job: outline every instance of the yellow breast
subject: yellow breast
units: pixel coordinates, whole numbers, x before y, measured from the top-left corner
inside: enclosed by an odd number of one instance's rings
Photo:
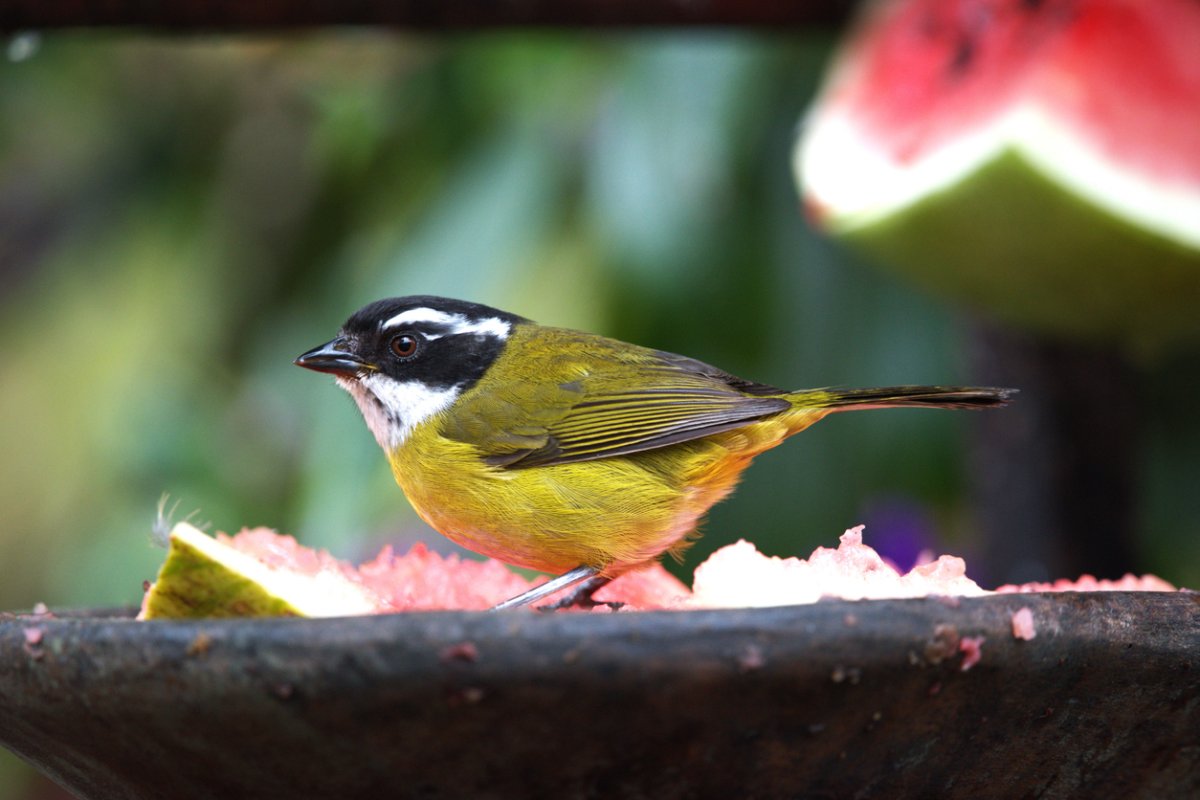
[[[738,430],[643,453],[590,461],[517,469],[486,466],[474,446],[438,435],[438,418],[429,420],[389,459],[396,479],[421,517],[442,534],[469,549],[517,565],[549,572],[562,572],[581,565],[597,567],[610,576],[654,559],[666,550],[681,549],[705,512],[730,492],[754,455],[779,443],[792,431],[783,419],[760,421]]]

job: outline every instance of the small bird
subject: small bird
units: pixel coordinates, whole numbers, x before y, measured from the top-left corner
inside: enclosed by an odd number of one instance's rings
[[[833,412],[896,406],[981,409],[1006,404],[1012,389],[917,386],[789,391],[740,378],[697,360],[580,331],[551,327],[485,305],[433,296],[406,296],[372,302],[352,315],[334,339],[299,356],[294,364],[331,375],[354,398],[371,432],[387,456],[395,478],[420,516],[439,532],[464,547],[508,563],[559,576],[495,607],[499,609],[534,603],[563,588],[576,587],[557,607],[594,605],[591,594],[618,575],[684,549],[707,510],[730,493],[752,459]]]

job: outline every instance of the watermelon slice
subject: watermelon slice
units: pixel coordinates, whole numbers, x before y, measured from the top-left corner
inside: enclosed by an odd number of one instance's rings
[[[1184,0],[901,0],[873,4],[837,54],[795,149],[794,166],[807,210],[817,225],[930,288],[988,311],[1002,319],[1061,335],[1125,342],[1151,348],[1200,334],[1200,30],[1200,2]]]
[[[233,536],[211,537],[183,521],[174,526],[169,535],[167,556],[155,581],[146,587],[139,619],[282,616],[328,617],[426,610],[483,610],[532,588],[535,584],[494,560],[479,561],[434,553],[419,542],[401,556],[387,546],[372,560],[356,567],[325,552],[301,546],[294,538],[265,528],[246,529]],[[687,588],[657,563],[645,569],[625,574],[598,592],[595,599],[635,609],[676,607],[691,597]]]
[[[271,540],[267,548],[247,547],[241,547],[210,537],[186,522],[177,523],[170,532],[167,557],[155,582],[146,589],[139,619],[280,616],[342,616],[372,613],[380,606],[379,600],[356,580],[352,571],[325,553],[300,548],[290,536]]]

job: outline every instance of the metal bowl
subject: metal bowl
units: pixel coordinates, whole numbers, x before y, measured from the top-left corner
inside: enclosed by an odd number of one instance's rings
[[[1191,593],[1093,593],[848,602],[754,610],[571,614],[449,612],[322,620],[291,619],[136,622],[127,615],[0,615],[0,741],[82,798],[508,798],[1036,797],[1189,798],[1200,796],[1200,599]],[[1031,642],[1013,638],[1012,614],[1023,606],[1031,608],[1038,635]],[[966,671],[959,639],[985,636],[979,662]]]

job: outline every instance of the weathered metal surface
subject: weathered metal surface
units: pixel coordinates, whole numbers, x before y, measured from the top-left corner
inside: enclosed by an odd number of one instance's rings
[[[1192,798],[1200,796],[1200,600],[1193,594],[1105,593],[835,603],[761,610],[619,614],[441,613],[338,620],[253,620],[139,623],[128,619],[0,616],[0,741],[83,798],[303,797],[308,798],[734,798],[1024,798]],[[955,637],[985,635],[980,663],[964,673]],[[1010,615],[1030,606],[1039,633],[1031,642],[1013,638]]]

